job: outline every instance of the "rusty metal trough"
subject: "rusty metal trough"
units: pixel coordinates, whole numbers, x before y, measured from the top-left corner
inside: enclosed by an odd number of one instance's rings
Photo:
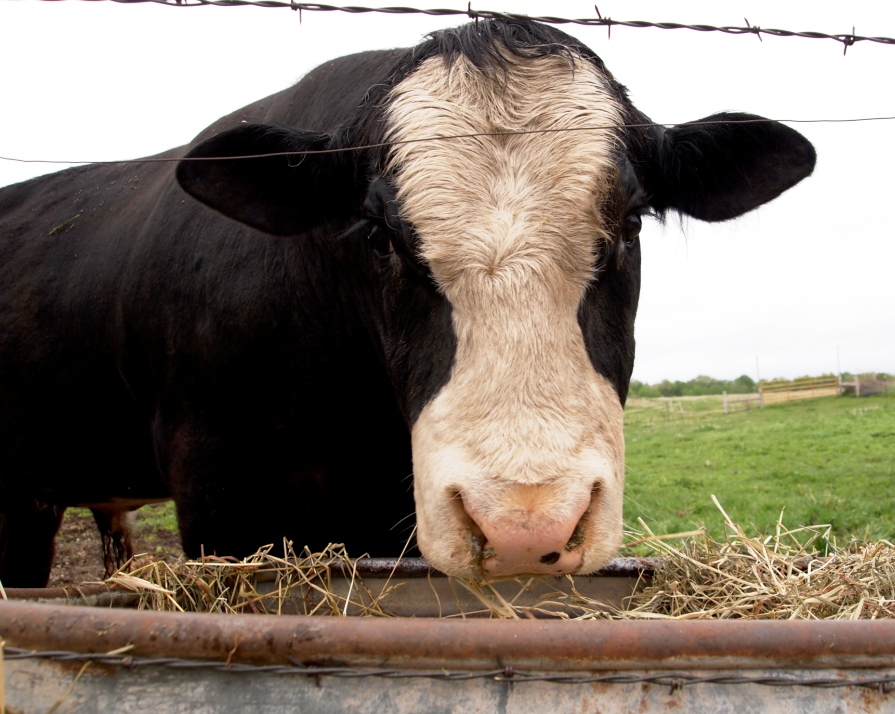
[[[607,621],[443,619],[407,616],[393,619],[157,613],[123,609],[99,586],[76,596],[72,589],[40,592],[9,591],[10,599],[0,603],[0,636],[4,641],[5,712],[106,712],[387,712],[610,712],[679,710],[689,712],[882,712],[895,710],[895,621]],[[617,592],[621,582],[630,589],[631,571],[623,567],[615,573],[593,578],[593,588]],[[100,600],[93,606],[63,604],[83,597]]]

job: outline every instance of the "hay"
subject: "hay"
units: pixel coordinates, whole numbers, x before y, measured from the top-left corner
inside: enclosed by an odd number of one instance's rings
[[[341,544],[331,545],[322,552],[296,554],[290,543],[285,542],[282,556],[274,555],[272,544],[242,560],[206,556],[198,560],[181,560],[171,563],[159,559],[131,570],[127,564],[106,581],[115,590],[139,593],[138,609],[161,611],[273,614],[335,615],[345,616],[349,603],[353,605],[352,612],[367,616],[386,616],[378,603],[393,590],[388,584],[375,595],[356,574],[356,566]],[[338,595],[334,584],[337,577],[343,578],[346,573],[350,578],[347,596]]]
[[[567,619],[857,619],[895,618],[895,546],[886,541],[870,542],[854,541],[841,548],[829,543],[830,527],[826,525],[786,529],[781,518],[772,536],[750,536],[728,516],[712,496],[725,519],[726,537],[717,542],[704,529],[684,534],[656,535],[641,521],[641,530],[628,532],[628,547],[646,548],[656,555],[653,578],[640,584],[621,608],[583,596],[570,575],[562,591],[549,579],[518,579],[515,596],[502,584],[451,580],[452,592],[469,591],[481,608],[460,610],[459,617],[528,618],[549,616]],[[128,572],[124,569],[106,581],[116,589],[139,593],[140,609],[275,614],[390,616],[389,603],[400,585],[367,586],[342,545],[332,545],[322,552],[296,554],[289,543],[283,543],[283,556],[274,556],[270,545],[242,561],[209,557],[194,561],[153,562]],[[516,601],[537,588],[537,604],[521,606]]]
[[[649,536],[641,540],[661,556],[652,581],[633,596],[624,611],[613,613],[613,617],[633,619],[871,619],[895,617],[895,547],[887,541],[870,542],[854,541],[841,548],[829,543],[830,525],[785,529],[780,517],[774,535],[749,537],[741,526],[733,522],[713,495],[714,503],[725,517],[726,538],[718,542],[703,531],[675,547],[663,538],[655,537],[641,521]]]

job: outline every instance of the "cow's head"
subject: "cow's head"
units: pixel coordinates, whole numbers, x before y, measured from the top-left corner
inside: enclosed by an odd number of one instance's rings
[[[631,105],[624,90],[589,51],[558,31],[538,25],[492,22],[434,36],[387,80],[379,101],[371,101],[345,130],[333,136],[280,127],[244,126],[193,147],[190,157],[206,157],[329,150],[383,142],[385,147],[243,161],[182,162],[177,179],[190,194],[227,215],[271,234],[290,235],[359,223],[371,246],[369,274],[382,299],[375,318],[382,354],[411,430],[419,546],[434,567],[458,576],[591,572],[611,558],[621,543],[624,470],[623,409],[634,359],[634,323],[640,283],[640,229],[643,215],[673,210],[707,221],[728,220],[767,202],[812,172],[815,158],[811,144],[790,128],[748,114],[722,114],[668,129],[653,125]]]

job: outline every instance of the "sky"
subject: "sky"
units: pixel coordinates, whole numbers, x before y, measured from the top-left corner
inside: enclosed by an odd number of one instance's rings
[[[819,159],[813,175],[773,202],[737,220],[715,225],[670,217],[665,226],[647,220],[642,234],[643,274],[634,378],[650,383],[708,375],[729,380],[746,373],[754,378],[797,377],[838,371],[895,373],[895,233],[891,218],[895,121],[791,124],[814,143]],[[414,45],[428,32],[462,23],[463,18],[306,12],[250,7],[172,7],[80,1],[0,0],[0,157],[87,161],[138,158],[185,143],[218,117],[286,87],[323,61],[355,51]],[[746,111],[777,119],[842,119],[895,116],[895,45],[860,43],[847,50],[830,40],[725,35],[678,30],[606,28],[562,26],[598,53],[642,111],[663,124],[680,123],[725,110]],[[741,26],[745,23],[766,28],[895,37],[895,2],[811,0],[723,2],[599,1],[601,15],[615,19]],[[570,17],[594,17],[594,2],[475,0],[473,8]],[[0,187],[65,167],[60,165],[0,161]],[[465,9],[467,0],[436,0],[405,5]]]

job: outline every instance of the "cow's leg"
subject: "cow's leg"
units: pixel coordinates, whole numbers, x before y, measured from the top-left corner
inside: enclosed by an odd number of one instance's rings
[[[109,577],[133,557],[133,548],[130,535],[130,511],[94,508],[91,510],[96,524],[101,536],[104,566],[104,578]]]
[[[324,504],[317,491],[317,483],[325,474],[322,468],[309,467],[292,476],[300,482],[290,479],[291,483],[271,476],[262,464],[254,470],[244,462],[244,468],[218,469],[197,488],[197,483],[175,495],[176,508],[184,553],[193,558],[203,555],[246,557],[265,545],[274,544],[275,552],[282,553],[283,538],[293,541],[298,552],[321,531],[321,520],[329,515],[330,519],[337,518]]]
[[[31,501],[26,503],[7,503],[0,514],[0,581],[6,587],[45,587],[48,582],[55,552],[54,539],[59,528],[65,511],[65,507]]]
[[[313,532],[325,515],[321,507],[325,473],[319,463],[311,460],[294,462],[278,437],[243,423],[233,427],[190,421],[170,428],[156,429],[159,463],[175,503],[183,548],[187,556],[194,558],[202,554],[244,557],[270,542],[279,548],[283,538]],[[296,542],[296,547],[300,548],[305,544]]]

